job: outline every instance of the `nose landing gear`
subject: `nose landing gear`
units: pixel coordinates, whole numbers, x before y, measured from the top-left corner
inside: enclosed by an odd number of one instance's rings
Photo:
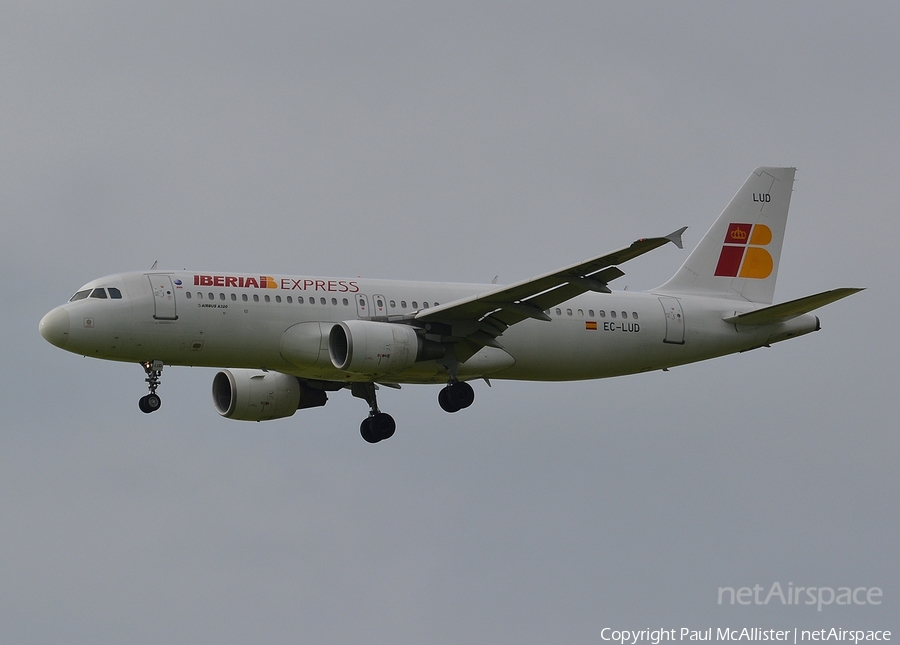
[[[163,367],[162,361],[148,361],[141,364],[147,376],[146,380],[149,390],[149,394],[144,396],[139,399],[139,407],[142,412],[146,413],[150,413],[158,409],[161,405],[161,399],[156,393],[156,389],[159,387],[161,374]]]

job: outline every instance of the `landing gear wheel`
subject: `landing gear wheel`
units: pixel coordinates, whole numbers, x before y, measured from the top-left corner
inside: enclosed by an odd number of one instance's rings
[[[390,438],[394,434],[396,427],[394,419],[389,414],[378,412],[363,420],[360,426],[360,433],[363,439],[370,443],[375,443]]]
[[[454,413],[462,409],[469,407],[474,402],[475,394],[473,388],[467,382],[456,382],[448,385],[439,392],[438,401],[441,408],[447,412]]]
[[[379,436],[381,441],[382,440],[388,439],[393,436],[396,429],[396,424],[394,420],[389,414],[380,412],[374,415],[371,419],[371,426]]]
[[[442,388],[438,396],[438,401],[441,408],[448,413],[455,413],[461,409],[456,403],[455,399],[451,394],[451,390],[450,386]]]
[[[161,398],[157,394],[153,393],[146,396],[146,405],[149,412],[153,412],[160,408],[161,404]]]
[[[141,411],[148,414],[157,410],[161,405],[161,400],[159,396],[155,394],[149,394],[139,398],[139,407]]]
[[[372,417],[367,417],[362,422],[360,426],[360,433],[362,437],[366,442],[374,444],[381,440],[375,433],[372,428]]]
[[[457,403],[461,409],[468,408],[474,402],[475,396],[474,390],[470,384],[466,382],[458,382],[453,387]]]

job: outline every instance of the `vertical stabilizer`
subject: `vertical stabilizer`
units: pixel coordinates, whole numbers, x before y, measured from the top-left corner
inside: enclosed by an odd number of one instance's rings
[[[758,167],[750,176],[675,275],[666,283],[654,291],[677,294],[693,294],[744,300],[768,304],[773,302],[775,285],[796,168]]]

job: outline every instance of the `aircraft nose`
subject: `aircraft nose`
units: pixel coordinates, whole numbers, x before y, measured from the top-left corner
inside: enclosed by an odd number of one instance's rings
[[[70,320],[68,311],[61,307],[57,307],[45,315],[40,321],[39,328],[41,334],[45,340],[58,347],[63,348],[69,337]]]

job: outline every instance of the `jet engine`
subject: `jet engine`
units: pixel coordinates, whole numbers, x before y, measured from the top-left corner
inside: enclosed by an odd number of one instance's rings
[[[213,401],[217,412],[223,417],[239,420],[258,421],[289,417],[299,409],[325,405],[328,396],[325,391],[308,386],[295,377],[287,374],[255,370],[235,369],[219,371],[214,378],[212,386]]]
[[[350,320],[333,325],[329,335],[329,355],[332,363],[337,369],[353,373],[373,375],[395,372],[410,367],[416,362],[441,358],[446,350],[443,345],[435,341],[428,340],[417,334],[413,327],[406,325],[364,320]]]

